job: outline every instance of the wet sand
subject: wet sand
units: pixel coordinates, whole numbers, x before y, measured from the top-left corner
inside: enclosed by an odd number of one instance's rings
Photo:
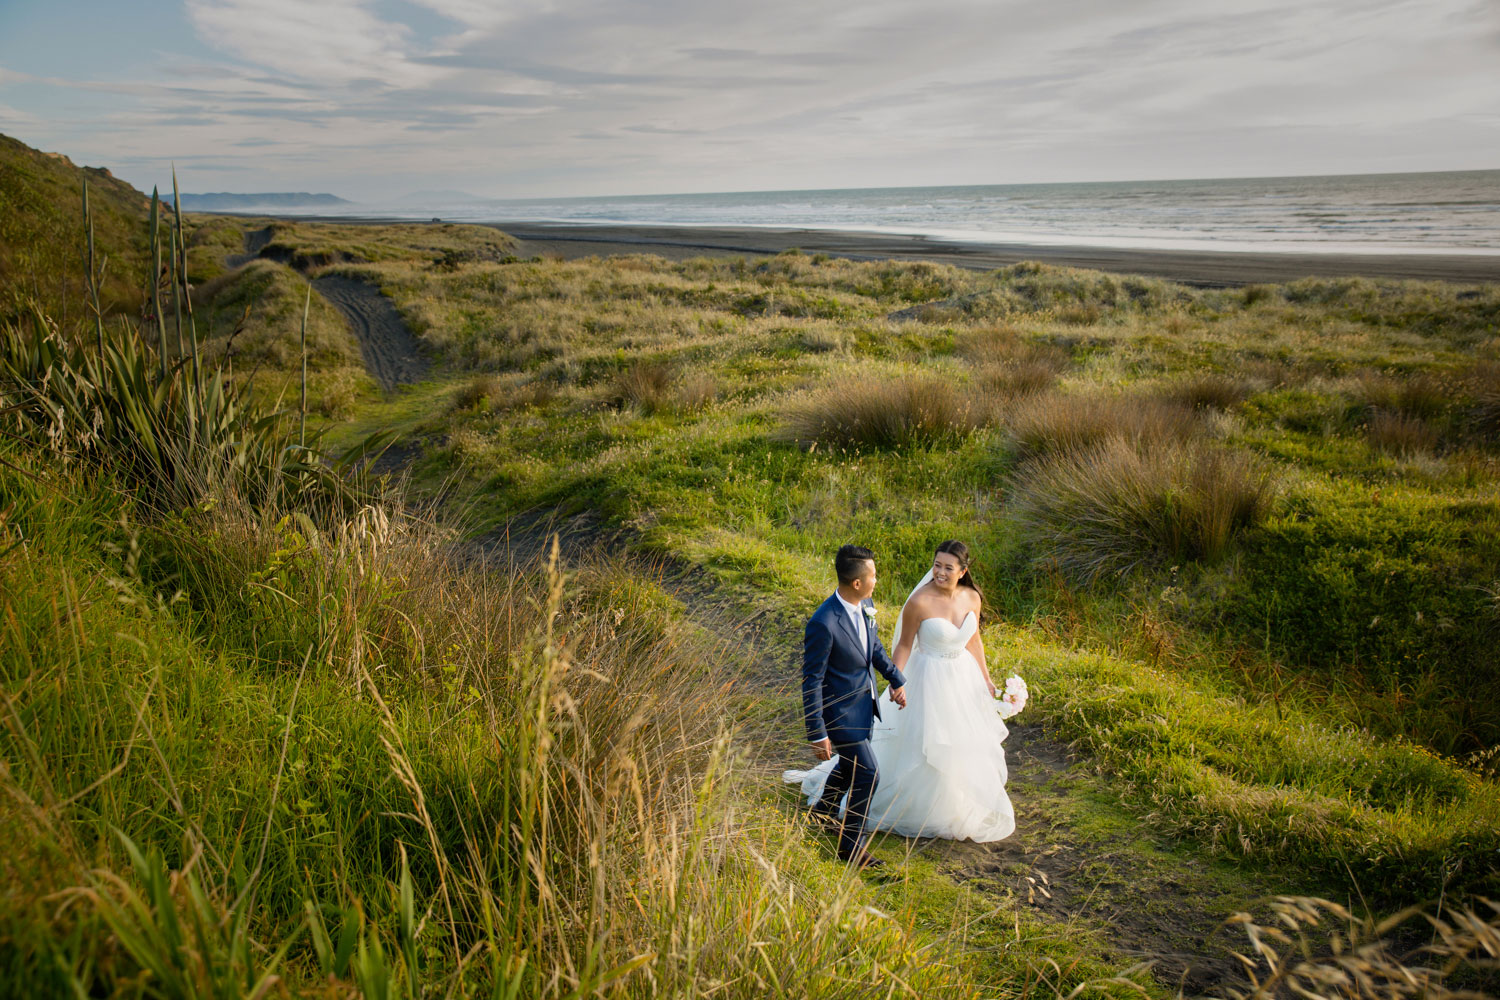
[[[1282,282],[1310,276],[1356,276],[1450,281],[1464,283],[1500,282],[1500,256],[1449,254],[1360,254],[1277,252],[1188,251],[954,242],[921,236],[806,229],[587,225],[523,222],[497,222],[492,225],[522,240],[527,254],[553,254],[568,258],[645,253],[676,259],[698,256],[752,256],[778,253],[791,248],[860,260],[928,260],[988,271],[1024,260],[1164,278],[1201,286],[1232,286],[1264,282]]]

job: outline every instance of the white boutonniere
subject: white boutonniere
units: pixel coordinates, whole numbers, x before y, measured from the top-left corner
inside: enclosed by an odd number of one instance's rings
[[[864,615],[867,621],[873,622],[876,617],[877,613],[876,609],[872,606],[864,606],[862,609]]]

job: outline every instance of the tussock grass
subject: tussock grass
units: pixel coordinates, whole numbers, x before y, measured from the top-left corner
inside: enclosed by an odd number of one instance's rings
[[[1487,362],[1474,365],[1467,376],[1473,398],[1473,403],[1470,420],[1474,434],[1491,444],[1500,444],[1500,362]]]
[[[470,411],[474,412],[505,411],[545,406],[556,397],[557,387],[545,379],[537,378],[520,381],[515,377],[492,374],[480,374],[465,382],[452,397],[450,412]]]
[[[987,401],[955,378],[931,375],[891,378],[852,376],[804,393],[787,407],[782,438],[805,445],[886,449],[951,441],[985,426],[992,417]]]
[[[1229,410],[1245,400],[1252,394],[1253,387],[1248,380],[1225,375],[1209,374],[1186,379],[1171,386],[1163,393],[1164,398],[1195,410]]]
[[[1409,456],[1433,452],[1441,437],[1423,418],[1397,411],[1375,410],[1370,415],[1365,428],[1366,437],[1373,446],[1383,451],[1402,456]]]
[[[1425,372],[1398,378],[1387,375],[1367,374],[1360,378],[1357,385],[1356,396],[1359,402],[1372,409],[1415,419],[1426,419],[1443,415],[1451,405],[1456,387],[1447,380]]]
[[[974,365],[976,382],[992,395],[1004,398],[1035,394],[1053,387],[1061,374],[1071,363],[1069,352],[1060,346],[1028,340],[1012,328],[1003,326],[972,330],[958,338],[955,344],[955,351]]]
[[[1096,445],[1058,453],[1042,463],[1025,467],[1016,489],[1013,509],[1037,558],[1088,584],[1146,567],[1193,561],[1214,562],[1224,555],[1237,535],[1265,519],[1275,490],[1269,471],[1248,456],[1200,441],[1140,443],[1116,436]]]
[[[1111,438],[1123,438],[1136,442],[1159,444],[1188,441],[1201,433],[1202,425],[1191,409],[1179,403],[1151,396],[1095,395],[1049,393],[1020,401],[1008,410],[1004,419],[1005,429],[1024,455],[1035,456],[1074,451],[1090,447]]]
[[[702,410],[712,403],[718,392],[717,382],[710,373],[702,371],[685,371],[681,365],[658,360],[643,360],[633,364],[618,375],[611,386],[610,400],[616,407],[634,407],[644,414],[669,413],[691,414]]]

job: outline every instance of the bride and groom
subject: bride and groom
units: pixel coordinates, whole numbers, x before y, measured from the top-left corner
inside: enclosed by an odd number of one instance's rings
[[[807,735],[821,764],[810,771],[786,771],[785,780],[800,783],[816,817],[839,831],[838,857],[860,869],[882,864],[865,849],[866,827],[912,836],[993,841],[1007,837],[1015,828],[1014,813],[1006,791],[1007,771],[1002,742],[1009,733],[998,710],[979,632],[981,596],[968,571],[969,552],[962,542],[946,541],[937,547],[931,568],[903,605],[889,656],[879,639],[871,597],[877,581],[874,554],[869,549],[846,544],[834,559],[839,588],[810,617],[805,631],[802,690]],[[889,681],[886,692],[877,698],[875,673]]]

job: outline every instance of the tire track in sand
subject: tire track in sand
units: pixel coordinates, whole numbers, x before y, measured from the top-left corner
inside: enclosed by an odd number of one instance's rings
[[[387,393],[401,385],[413,383],[424,377],[430,369],[429,361],[422,356],[418,342],[404,322],[390,300],[374,287],[359,280],[338,275],[327,275],[311,280],[314,289],[332,304],[345,318],[358,343],[367,369]]]

